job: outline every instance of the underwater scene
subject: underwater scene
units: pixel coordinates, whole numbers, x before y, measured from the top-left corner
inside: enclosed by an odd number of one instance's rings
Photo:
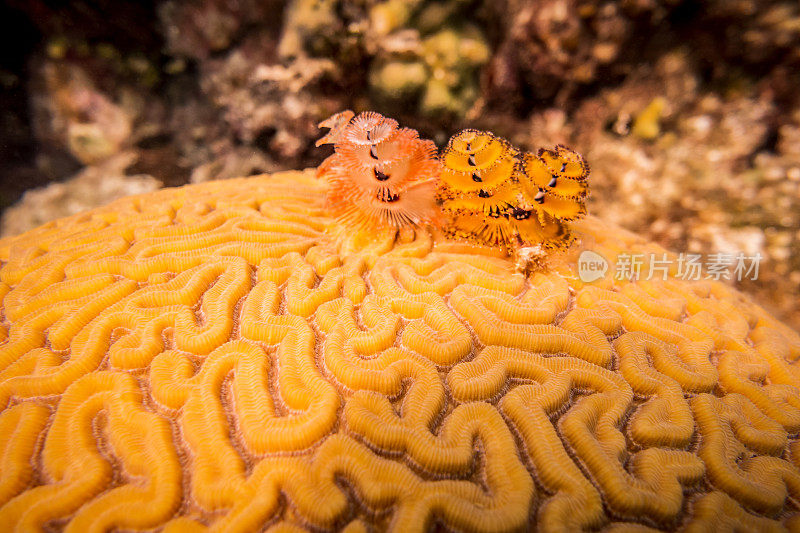
[[[199,531],[724,532],[800,530],[800,3],[793,0],[109,0],[6,0],[0,8],[0,430],[0,531]]]

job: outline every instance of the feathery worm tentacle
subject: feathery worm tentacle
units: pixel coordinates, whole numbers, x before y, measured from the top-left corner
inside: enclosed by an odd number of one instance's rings
[[[324,171],[320,172],[329,182],[328,204],[339,220],[353,227],[387,226],[398,228],[408,225],[423,225],[431,222],[437,213],[435,199],[436,179],[440,171],[436,147],[431,141],[422,140],[414,129],[400,128],[396,121],[374,112],[367,112],[354,116],[348,110],[321,123],[322,127],[340,128],[336,133],[330,132],[322,139],[334,139],[335,154],[324,163]],[[341,123],[348,116],[347,123]]]
[[[540,245],[546,248],[566,247],[571,241],[566,222],[584,216],[587,191],[588,166],[579,154],[561,145],[552,150],[540,150],[537,155],[527,153],[523,155],[507,141],[489,132],[469,129],[452,136],[441,156],[443,167],[437,198],[444,213],[450,216],[448,235],[470,239],[488,244],[502,246],[515,251],[521,247]]]

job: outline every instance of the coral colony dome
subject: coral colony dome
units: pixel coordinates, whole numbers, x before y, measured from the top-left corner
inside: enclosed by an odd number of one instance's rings
[[[127,198],[0,240],[0,520],[7,531],[432,531],[790,531],[800,529],[800,336],[705,268],[702,278],[688,278],[686,258],[586,213],[591,177],[586,158],[563,144],[528,152],[487,130],[466,129],[453,135],[441,151],[417,132],[377,113],[342,111],[320,124],[328,130],[317,144],[333,144],[334,152],[319,167],[171,188]]]

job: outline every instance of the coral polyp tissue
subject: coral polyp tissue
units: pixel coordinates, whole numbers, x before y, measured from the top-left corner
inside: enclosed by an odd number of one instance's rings
[[[437,196],[443,212],[449,217],[447,232],[451,237],[468,239],[504,247],[510,250],[539,245],[545,248],[564,248],[572,241],[567,223],[585,217],[585,199],[588,191],[587,180],[589,169],[581,155],[559,144],[554,150],[540,150],[538,154],[522,153],[505,140],[485,131],[464,130],[451,138],[442,154],[443,170]]]
[[[400,128],[396,121],[374,112],[365,112],[356,116],[348,110],[337,114],[322,122],[319,126],[331,129],[316,145],[333,144],[335,153],[323,162],[317,174],[328,180],[327,203],[333,215],[340,221],[352,227],[373,229],[382,227],[399,228],[409,225],[424,225],[432,221],[437,213],[434,197],[439,169],[436,147],[432,141],[420,139],[417,131],[407,128]]]
[[[800,337],[730,287],[712,280],[661,279],[582,284],[574,260],[525,278],[496,249],[453,242],[426,228],[384,234],[355,253],[341,247],[324,197],[330,185],[309,171],[212,182],[128,198],[0,242],[0,522],[3,531],[221,531],[472,532],[531,531],[796,531],[800,523]],[[573,223],[572,230],[610,262],[624,254],[661,255],[663,249],[593,218]],[[478,177],[498,195],[509,185],[503,169],[514,150],[490,136],[474,137],[485,149],[447,163],[459,169],[473,156]],[[353,128],[351,144],[382,152],[389,147],[371,140],[400,133],[385,121],[380,128]],[[465,172],[445,174],[452,185],[471,192],[478,182]],[[533,187],[562,192],[559,174],[554,185],[534,180]],[[544,155],[541,161],[560,172],[561,166]],[[568,163],[564,175],[580,172]],[[335,119],[341,127],[355,117]]]

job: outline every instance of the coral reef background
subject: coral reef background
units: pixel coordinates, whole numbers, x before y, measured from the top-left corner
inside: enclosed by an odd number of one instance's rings
[[[586,156],[593,169],[589,212],[648,236],[669,249],[691,252],[761,253],[764,257],[759,280],[738,285],[777,315],[800,328],[800,94],[800,5],[791,0],[622,0],[615,2],[568,0],[443,0],[438,2],[389,0],[207,0],[142,2],[13,0],[0,7],[4,51],[0,66],[0,198],[3,235],[16,234],[48,220],[107,203],[114,198],[166,186],[316,165],[331,152],[315,149],[316,123],[342,108],[373,109],[397,119],[441,144],[463,126],[490,130],[526,150],[565,142]]]

